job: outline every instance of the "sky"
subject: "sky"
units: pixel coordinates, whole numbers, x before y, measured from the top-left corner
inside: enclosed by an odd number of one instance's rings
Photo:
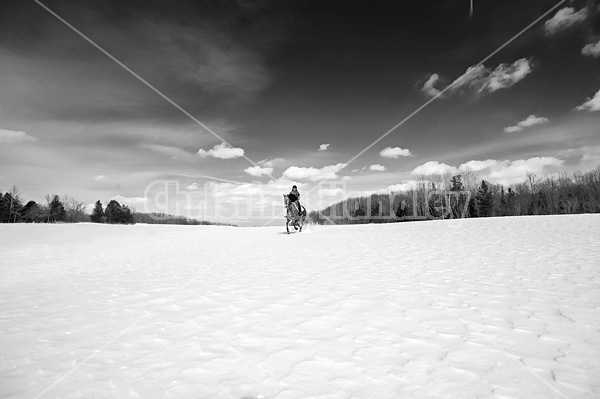
[[[248,0],[228,1],[66,1],[62,0],[9,1],[0,4],[0,191],[7,191],[16,184],[25,199],[43,202],[46,193],[66,194],[88,204],[116,199],[141,211],[163,211],[214,220],[268,219],[281,213],[283,195],[296,183],[309,210],[317,210],[346,196],[398,189],[423,175],[469,167],[482,179],[505,185],[522,181],[528,171],[540,176],[553,173],[591,170],[600,164],[600,5],[598,1],[474,1],[471,16],[469,0],[419,1]]]

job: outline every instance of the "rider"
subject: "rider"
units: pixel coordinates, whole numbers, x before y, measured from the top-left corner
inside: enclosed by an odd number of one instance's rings
[[[300,194],[297,189],[297,186],[293,184],[291,192],[288,194],[288,198],[289,198],[291,202],[297,202],[299,212],[302,212],[302,210],[299,199],[300,198]]]

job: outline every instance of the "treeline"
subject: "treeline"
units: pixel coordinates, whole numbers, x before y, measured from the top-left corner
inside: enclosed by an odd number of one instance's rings
[[[172,215],[164,213],[159,213],[155,212],[151,213],[142,213],[134,212],[133,216],[136,223],[153,224],[162,224],[185,225],[207,225],[230,226],[235,226],[230,224],[206,221],[189,218],[182,216]]]
[[[95,204],[91,216],[91,221],[95,223],[122,224],[134,224],[136,223],[131,210],[127,205],[121,205],[117,200],[111,200],[104,209],[102,204],[99,199]]]
[[[91,221],[95,223],[124,224],[134,224],[138,223],[147,224],[191,225],[226,225],[228,224],[210,222],[188,218],[187,217],[155,212],[151,213],[141,213],[133,211],[126,205],[121,205],[115,200],[111,200],[104,209],[99,199],[95,204],[91,217]]]
[[[484,181],[479,181],[475,172],[465,169],[459,174],[439,174],[419,177],[410,190],[383,194],[376,194],[366,197],[349,198],[317,212],[310,212],[308,216],[309,221],[316,224],[330,224],[383,223],[419,220],[533,215],[600,213],[600,166],[586,173],[576,172],[571,175],[563,174],[540,178],[529,172],[523,182],[506,187]]]
[[[68,196],[61,197],[54,194],[46,194],[46,204],[29,201],[24,204],[20,190],[14,185],[9,192],[4,193],[0,192],[0,223],[74,223],[87,222],[117,224],[134,224],[138,223],[153,224],[198,225],[232,225],[198,220],[164,213],[142,213],[136,212],[126,205],[121,205],[117,200],[112,200],[104,207],[100,200],[96,202],[91,215],[87,213],[85,204]]]
[[[15,185],[10,191],[5,193],[0,192],[0,223],[48,223],[63,222],[74,223],[90,221],[90,216],[85,213],[85,204],[67,196],[60,197],[54,194],[46,194],[46,204],[29,201],[24,204],[20,192]]]

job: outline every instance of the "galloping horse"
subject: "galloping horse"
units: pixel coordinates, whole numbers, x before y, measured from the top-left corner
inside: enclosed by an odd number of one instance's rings
[[[297,201],[292,202],[289,198],[288,195],[284,194],[284,205],[287,210],[286,219],[286,230],[288,234],[290,234],[289,227],[289,223],[291,222],[295,229],[302,233],[302,228],[306,215],[306,209],[302,206],[299,207]]]

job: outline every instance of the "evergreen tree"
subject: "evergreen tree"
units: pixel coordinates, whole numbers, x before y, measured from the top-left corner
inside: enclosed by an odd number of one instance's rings
[[[38,205],[35,201],[31,200],[23,207],[22,212],[22,220],[29,223],[36,222],[39,216],[39,210],[40,212]]]
[[[120,204],[115,200],[111,200],[108,204],[105,209],[105,212],[106,222],[111,224],[120,223],[122,211],[122,208]]]
[[[91,221],[95,223],[103,223],[104,213],[104,212],[102,204],[99,199],[95,204],[91,217]]]
[[[66,211],[63,204],[60,199],[58,195],[54,195],[49,205],[49,213],[48,218],[50,222],[65,221],[66,217]]]
[[[126,224],[135,224],[135,221],[133,216],[129,207],[125,205],[123,205],[121,209],[120,219],[119,223]]]
[[[8,210],[9,208],[5,200],[4,194],[0,191],[0,223],[7,223],[9,218],[8,214]]]
[[[492,216],[493,210],[494,200],[493,195],[488,185],[485,180],[483,180],[475,196],[475,200],[477,211],[479,217],[488,217]]]
[[[475,197],[471,197],[468,204],[468,212],[469,218],[475,218],[479,217],[479,212],[477,206]]]

